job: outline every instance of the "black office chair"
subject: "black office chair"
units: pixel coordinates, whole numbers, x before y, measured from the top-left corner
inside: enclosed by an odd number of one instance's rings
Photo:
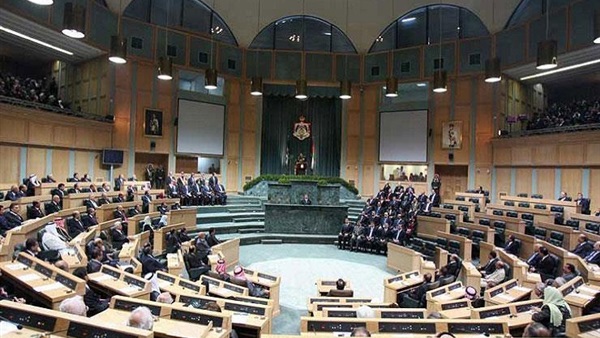
[[[543,195],[541,194],[533,194],[532,193],[531,198],[538,199],[543,199]]]
[[[504,204],[506,206],[514,206],[514,202],[512,201],[505,201]]]
[[[530,206],[530,204],[526,202],[520,202],[518,205],[518,207],[525,208],[529,208]]]
[[[498,216],[503,216],[504,214],[502,210],[493,210],[493,215]]]
[[[591,233],[596,234],[600,234],[600,224],[591,222],[587,222],[585,226],[585,231]]]
[[[353,297],[353,290],[342,290],[332,289],[328,292],[327,297]]]
[[[518,192],[517,197],[527,198],[528,196],[528,194],[526,193],[519,193]]]
[[[448,276],[439,279],[440,286],[444,286],[450,284],[454,282],[456,278],[455,276]]]
[[[518,213],[513,211],[510,211],[506,212],[506,215],[507,217],[516,218],[518,217]]]
[[[566,225],[573,228],[573,229],[578,230],[579,228],[580,222],[577,220],[568,220],[565,222],[565,226]]]
[[[480,219],[479,222],[480,225],[489,226],[490,226],[490,220],[488,219]]]
[[[547,230],[542,228],[536,228],[534,234],[535,237],[542,240],[545,240],[547,234]]]
[[[466,228],[460,227],[457,228],[458,235],[464,237],[468,238],[470,235],[470,230]]]
[[[448,251],[453,254],[459,254],[460,250],[460,242],[452,240],[451,239],[448,243]]]
[[[564,233],[553,231],[550,234],[549,244],[550,243],[558,247],[562,247],[564,239]]]
[[[547,209],[547,206],[544,204],[535,204],[534,207],[534,209],[545,210]]]

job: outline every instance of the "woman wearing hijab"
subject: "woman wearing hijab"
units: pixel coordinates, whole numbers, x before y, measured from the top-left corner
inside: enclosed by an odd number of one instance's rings
[[[246,278],[244,270],[241,266],[236,266],[234,269],[234,278],[241,280],[246,282],[247,287],[249,291],[250,296],[257,297],[268,298],[269,296],[269,290],[266,290],[259,286],[256,285],[251,281]]]
[[[159,221],[158,226],[159,229],[168,225],[168,216],[166,215],[162,215]]]
[[[548,286],[543,291],[543,304],[541,308],[533,308],[534,313],[532,316],[532,320],[545,326],[552,331],[552,335],[555,336],[560,333],[565,333],[565,324],[567,319],[571,318],[571,310],[569,306],[564,300],[561,292],[554,287]]]

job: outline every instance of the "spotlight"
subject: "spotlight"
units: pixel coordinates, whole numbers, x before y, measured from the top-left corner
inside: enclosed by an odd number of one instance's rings
[[[169,57],[159,57],[158,66],[158,79],[168,81],[168,80],[172,80],[172,59]]]
[[[595,12],[594,21],[594,38],[593,42],[596,44],[600,44],[600,10],[596,10]]]
[[[557,67],[557,40],[545,40],[538,43],[537,60],[537,70],[546,70],[551,69]]]
[[[67,36],[73,38],[77,39],[81,39],[85,37],[85,11],[82,7],[72,3],[73,2],[68,2],[64,4],[63,22],[63,26],[62,33]]]
[[[205,70],[205,89],[209,90],[213,90],[217,89],[217,70],[213,68],[210,68]]]
[[[339,98],[343,100],[346,100],[351,99],[351,81],[349,80],[343,80],[341,81],[340,82],[340,94]]]
[[[295,98],[301,100],[305,100],[308,98],[307,91],[307,84],[306,80],[297,80],[296,83],[296,91]]]
[[[489,59],[486,61],[485,70],[485,82],[492,83],[498,82],[501,81],[501,63],[499,58],[495,57],[496,58]]]
[[[45,6],[51,5],[53,4],[53,0],[27,0],[30,2],[34,4]]]
[[[251,82],[251,95],[254,96],[262,96],[263,94],[262,89],[263,85],[263,81],[262,77],[257,77],[252,77]]]
[[[391,98],[397,97],[398,95],[398,83],[397,78],[393,77],[386,78],[385,96]]]
[[[111,42],[109,56],[109,60],[114,63],[119,64],[124,64],[128,61],[126,60],[127,50],[127,39],[119,36],[113,35],[115,36],[111,36]]]
[[[436,93],[445,93],[447,90],[447,72],[444,70],[439,70],[434,73],[434,87],[433,91]]]

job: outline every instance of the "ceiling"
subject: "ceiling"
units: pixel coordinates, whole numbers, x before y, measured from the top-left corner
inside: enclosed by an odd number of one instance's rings
[[[75,63],[91,59],[104,54],[102,50],[91,46],[75,39],[69,38],[58,31],[53,30],[16,15],[4,9],[0,9],[0,26],[18,32],[26,34],[30,37],[40,40],[52,45],[73,53],[73,55],[69,55],[44,46],[39,45],[23,38],[0,30],[0,40],[1,50],[6,50],[13,49],[11,53],[15,54],[19,58],[45,60],[60,60]]]

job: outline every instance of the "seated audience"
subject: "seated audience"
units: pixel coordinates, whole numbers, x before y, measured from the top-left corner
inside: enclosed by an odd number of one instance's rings
[[[96,215],[96,209],[94,208],[88,207],[87,210],[87,214],[83,216],[82,215],[82,220],[83,224],[86,229],[92,226],[98,225],[98,221]]]
[[[208,255],[212,253],[211,248],[206,239],[206,235],[204,232],[200,232],[195,240],[195,244],[197,253],[200,258],[201,256],[201,258],[205,264],[208,264]]]
[[[122,205],[118,205],[115,210],[113,214],[113,218],[115,219],[119,219],[122,223],[127,223],[127,216]]]
[[[511,234],[508,238],[508,240],[505,244],[504,251],[510,254],[517,255],[518,255],[520,247],[519,243],[514,235]]]
[[[555,280],[561,279],[565,281],[563,282],[567,282],[573,279],[578,276],[578,273],[574,265],[570,263],[568,263],[563,266],[562,273],[562,275]]]
[[[592,243],[590,243],[586,235],[584,234],[580,234],[578,238],[578,243],[576,247],[572,250],[572,253],[577,255],[582,258],[584,258],[590,254],[593,250],[594,249]]]
[[[545,282],[547,279],[554,278],[554,273],[556,265],[555,259],[553,258],[545,247],[541,247],[540,250],[541,258],[537,264],[533,269],[533,272],[538,272],[543,282]]]
[[[10,230],[9,226],[8,221],[5,216],[6,209],[5,209],[3,205],[0,205],[0,235],[4,237],[7,230]]]
[[[143,248],[139,259],[142,264],[142,275],[145,275],[149,273],[154,273],[157,271],[167,271],[166,266],[160,262],[152,254],[152,248],[150,244],[146,243]]]
[[[67,251],[69,248],[68,244],[62,239],[57,230],[57,225],[54,223],[50,223],[44,227],[45,231],[42,237],[42,246],[47,250]]]
[[[138,215],[142,213],[142,209],[140,204],[136,204],[136,205],[128,210],[128,217],[130,218],[134,216]]]
[[[93,273],[98,272],[101,270],[102,266],[103,253],[101,249],[95,246],[91,254],[91,258],[88,262],[87,267],[87,272],[89,273]]]
[[[491,274],[487,274],[484,278],[481,279],[481,288],[490,288],[502,283],[506,276],[504,267],[504,263],[500,261],[496,261],[494,266],[495,270]]]
[[[20,209],[20,205],[16,203],[11,203],[7,212],[4,212],[4,216],[7,222],[7,227],[6,229],[2,229],[3,231],[4,232],[8,230],[12,229],[21,225],[24,220],[20,214],[19,215]]]
[[[594,250],[584,258],[587,263],[596,264],[600,264],[600,241],[597,241],[594,245]]]
[[[17,185],[13,185],[10,189],[6,194],[5,197],[5,201],[16,201],[21,197],[20,194],[19,189]]]
[[[82,297],[78,295],[65,299],[60,303],[59,307],[59,311],[62,312],[80,316],[87,316],[87,312],[88,310],[86,305]]]
[[[541,292],[540,297],[543,293],[543,303],[541,308],[532,308],[533,313],[532,317],[532,321],[542,324],[549,330],[550,330],[553,336],[557,336],[565,332],[565,324],[567,319],[571,318],[571,310],[569,305],[565,301],[561,292],[557,289],[551,286],[541,287],[536,287],[536,294]]]
[[[484,265],[479,267],[478,269],[483,275],[484,276],[494,273],[496,270],[496,263],[500,260],[497,258],[497,254],[495,251],[491,251],[488,256],[488,262]]]
[[[259,286],[255,284],[251,281],[246,278],[243,267],[237,265],[234,269],[234,278],[241,280],[246,282],[246,285],[249,291],[250,296],[268,298],[270,293],[270,291]]]
[[[43,210],[41,210],[41,203],[38,201],[34,201],[33,203],[32,201],[32,206],[27,208],[27,219],[33,219],[40,218],[45,216],[45,214]]]
[[[533,271],[535,267],[538,263],[542,256],[540,252],[541,247],[543,246],[540,244],[536,244],[535,243],[533,252],[526,262],[529,266],[529,271]]]
[[[141,306],[133,310],[130,315],[127,322],[127,326],[128,326],[145,330],[152,330],[154,321],[154,318],[151,311],[147,307]]]
[[[583,125],[596,123],[600,123],[600,114],[598,114],[600,104],[600,100],[576,100],[566,103],[552,103],[541,113],[534,113],[532,117],[528,122],[527,127],[528,130],[537,130],[549,128]]]

